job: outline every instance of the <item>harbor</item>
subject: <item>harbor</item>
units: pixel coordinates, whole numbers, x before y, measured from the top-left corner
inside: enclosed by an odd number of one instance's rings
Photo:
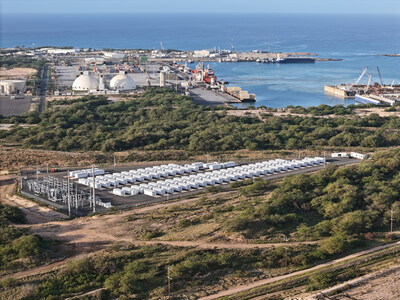
[[[149,86],[169,87],[181,94],[193,97],[194,101],[208,106],[229,105],[240,107],[253,106],[281,107],[292,105],[306,106],[323,104],[334,105],[340,104],[344,105],[353,104],[355,101],[365,103],[365,97],[371,94],[380,99],[367,100],[375,104],[380,103],[394,105],[398,98],[398,85],[396,81],[391,84],[379,85],[372,81],[368,84],[359,82],[339,84],[333,84],[334,80],[324,86],[326,79],[325,70],[333,70],[348,63],[340,58],[324,58],[313,52],[273,52],[260,50],[244,51],[231,50],[216,48],[189,51],[164,49],[161,43],[161,49],[126,49],[122,50],[112,49],[108,50],[46,47],[14,49],[13,56],[17,58],[32,57],[48,61],[47,65],[50,72],[47,81],[46,95],[41,96],[41,100],[45,96],[50,101],[54,99],[74,98],[86,95],[109,95],[116,99],[124,95],[141,93]],[[29,82],[23,93],[35,95],[34,86]],[[375,59],[382,60],[391,58],[377,55]],[[387,83],[389,78],[383,78]],[[35,99],[31,105],[36,105]],[[5,97],[11,97],[3,93]],[[384,70],[386,75],[387,66]],[[310,81],[311,76],[315,79]]]
[[[367,73],[368,67],[365,67],[362,72],[355,82],[351,84],[347,83],[343,83],[335,86],[324,86],[324,92],[333,96],[345,99],[354,98],[357,103],[363,104],[386,105],[394,106],[398,102],[400,101],[400,83],[396,85],[394,79],[390,85],[388,85],[383,82],[379,67],[375,68],[378,74],[380,82],[373,82],[372,77],[373,72],[368,74]],[[368,78],[368,84],[360,84],[360,82],[366,74]]]

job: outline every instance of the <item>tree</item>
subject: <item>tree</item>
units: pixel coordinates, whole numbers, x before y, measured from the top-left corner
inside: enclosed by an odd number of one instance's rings
[[[330,255],[342,253],[346,248],[348,243],[346,237],[343,233],[339,233],[331,237],[321,241],[320,244],[319,249],[325,253]]]

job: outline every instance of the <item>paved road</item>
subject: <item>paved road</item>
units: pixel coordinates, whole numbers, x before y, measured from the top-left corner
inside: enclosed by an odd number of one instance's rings
[[[41,74],[41,79],[42,79],[41,83],[40,96],[40,101],[38,109],[39,112],[44,112],[46,107],[46,92],[47,78],[47,74],[48,66],[49,65],[45,64]]]
[[[206,88],[194,88],[189,90],[190,91],[190,95],[195,103],[200,104],[206,106],[213,106],[224,105],[233,102],[239,102],[239,101],[232,97],[223,93],[205,89]]]

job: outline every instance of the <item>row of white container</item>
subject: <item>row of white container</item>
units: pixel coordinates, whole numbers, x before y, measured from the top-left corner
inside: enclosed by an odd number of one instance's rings
[[[161,177],[167,177],[173,175],[186,173],[195,172],[199,170],[199,166],[203,166],[203,163],[196,163],[192,164],[183,166],[175,164],[164,165],[133,170],[125,171],[118,173],[109,174],[102,176],[97,176],[95,179],[95,187],[98,188],[122,185],[129,183],[141,182],[145,180],[157,179]],[[93,178],[82,178],[77,181],[81,184],[87,185],[93,187]]]
[[[86,178],[93,175],[92,169],[84,169],[82,170],[70,171],[69,174],[70,177],[79,178]],[[94,171],[94,175],[96,176],[105,174],[105,171],[102,169],[95,168]]]
[[[227,168],[233,167],[237,164],[235,162],[231,161],[229,162],[221,163],[215,162],[203,164],[205,165],[203,167],[206,169],[215,170]]]
[[[125,187],[121,189],[117,188],[113,189],[113,194],[121,196],[130,195],[136,195],[140,193],[151,196],[162,195],[169,193],[179,192],[185,190],[195,189],[209,185],[213,185],[242,179],[251,178],[257,176],[265,175],[301,167],[305,167],[322,164],[325,162],[325,158],[314,157],[316,158],[306,158],[302,160],[294,160],[290,161],[282,160],[281,159],[246,165],[231,168],[222,170],[214,170],[216,171],[202,173],[195,175],[184,176],[146,184],[134,185],[130,187]]]
[[[108,174],[103,176],[97,176],[95,179],[95,188],[104,188],[112,186],[124,185],[130,183],[141,182],[145,180],[158,179],[162,177],[174,176],[178,174],[181,175],[185,173],[198,172],[200,168],[204,167],[212,170],[235,166],[235,162],[219,163],[214,163],[204,164],[201,162],[183,165],[171,164],[158,166],[126,171],[119,173]],[[93,178],[80,178],[78,182],[81,184],[93,187]]]

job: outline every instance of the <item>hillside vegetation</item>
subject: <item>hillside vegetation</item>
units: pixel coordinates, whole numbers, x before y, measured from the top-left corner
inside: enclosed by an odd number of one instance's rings
[[[234,218],[226,221],[231,231],[246,231],[251,237],[258,233],[263,234],[277,230],[282,230],[295,236],[299,239],[318,239],[330,237],[320,248],[327,253],[341,252],[345,247],[349,237],[357,237],[360,242],[366,238],[372,239],[376,231],[387,230],[390,222],[390,210],[394,210],[394,219],[400,219],[400,149],[378,152],[369,160],[363,162],[358,165],[340,168],[336,166],[330,166],[313,174],[303,174],[286,177],[274,190],[269,200],[259,205],[249,207]]]
[[[284,233],[289,239],[289,243],[278,247],[246,249],[198,249],[156,245],[138,247],[124,244],[116,244],[101,252],[71,263],[51,273],[15,282],[13,290],[8,286],[0,287],[0,297],[12,293],[15,298],[24,293],[23,299],[62,299],[94,291],[93,297],[105,299],[113,298],[126,299],[161,299],[167,295],[167,275],[169,266],[173,284],[174,299],[194,299],[233,286],[306,268],[337,257],[396,238],[381,233],[388,230],[388,211],[393,208],[395,219],[400,217],[399,187],[400,149],[377,152],[371,159],[354,166],[340,168],[330,167],[312,174],[295,175],[275,182],[258,180],[235,183],[230,187],[239,189],[220,194],[210,190],[202,197],[190,203],[155,209],[143,214],[133,212],[115,223],[111,222],[101,230],[112,230],[126,238],[159,241],[178,236],[183,241],[191,231],[193,239],[206,242],[211,236],[199,230],[203,224],[212,223],[217,225],[211,231],[213,237],[221,232],[228,234],[243,234],[242,244],[248,241],[263,243],[269,238],[276,239]],[[303,283],[307,289],[316,289],[347,280],[370,271],[364,269],[356,272],[351,269],[342,269],[321,275],[313,275]],[[294,240],[315,239],[313,244],[291,244]],[[144,228],[141,236],[133,236]],[[389,251],[389,258],[396,256]],[[120,231],[122,225],[127,231]]]
[[[370,147],[386,147],[400,144],[400,137],[398,133],[400,126],[400,117],[380,117],[374,113],[364,118],[348,118],[345,114],[350,114],[352,108],[335,107],[340,115],[334,118],[322,118],[299,116],[267,117],[262,121],[250,116],[239,117],[227,115],[223,109],[212,109],[194,104],[190,98],[162,89],[151,89],[141,96],[128,98],[129,100],[111,103],[103,96],[95,97],[87,96],[77,100],[54,102],[54,106],[42,114],[31,112],[24,115],[0,119],[4,123],[19,123],[38,124],[27,129],[16,126],[11,131],[0,131],[0,138],[7,142],[20,143],[23,147],[65,151],[80,150],[97,150],[108,152],[136,149],[159,150],[167,150],[179,149],[194,152],[223,151],[241,149],[288,149],[311,148],[326,146],[345,147],[357,146]],[[326,107],[312,109],[313,114],[325,114]],[[55,107],[57,103],[67,107]]]
[[[24,57],[14,57],[2,56],[4,57],[0,57],[0,67],[8,68],[12,68],[23,67],[37,69],[35,70],[40,71],[43,67],[46,62],[45,60],[41,59],[35,59]]]
[[[46,259],[49,253],[48,251],[52,243],[43,239],[37,235],[30,234],[27,230],[14,228],[11,224],[25,223],[25,217],[19,208],[0,203],[0,274],[21,270],[36,266]]]

